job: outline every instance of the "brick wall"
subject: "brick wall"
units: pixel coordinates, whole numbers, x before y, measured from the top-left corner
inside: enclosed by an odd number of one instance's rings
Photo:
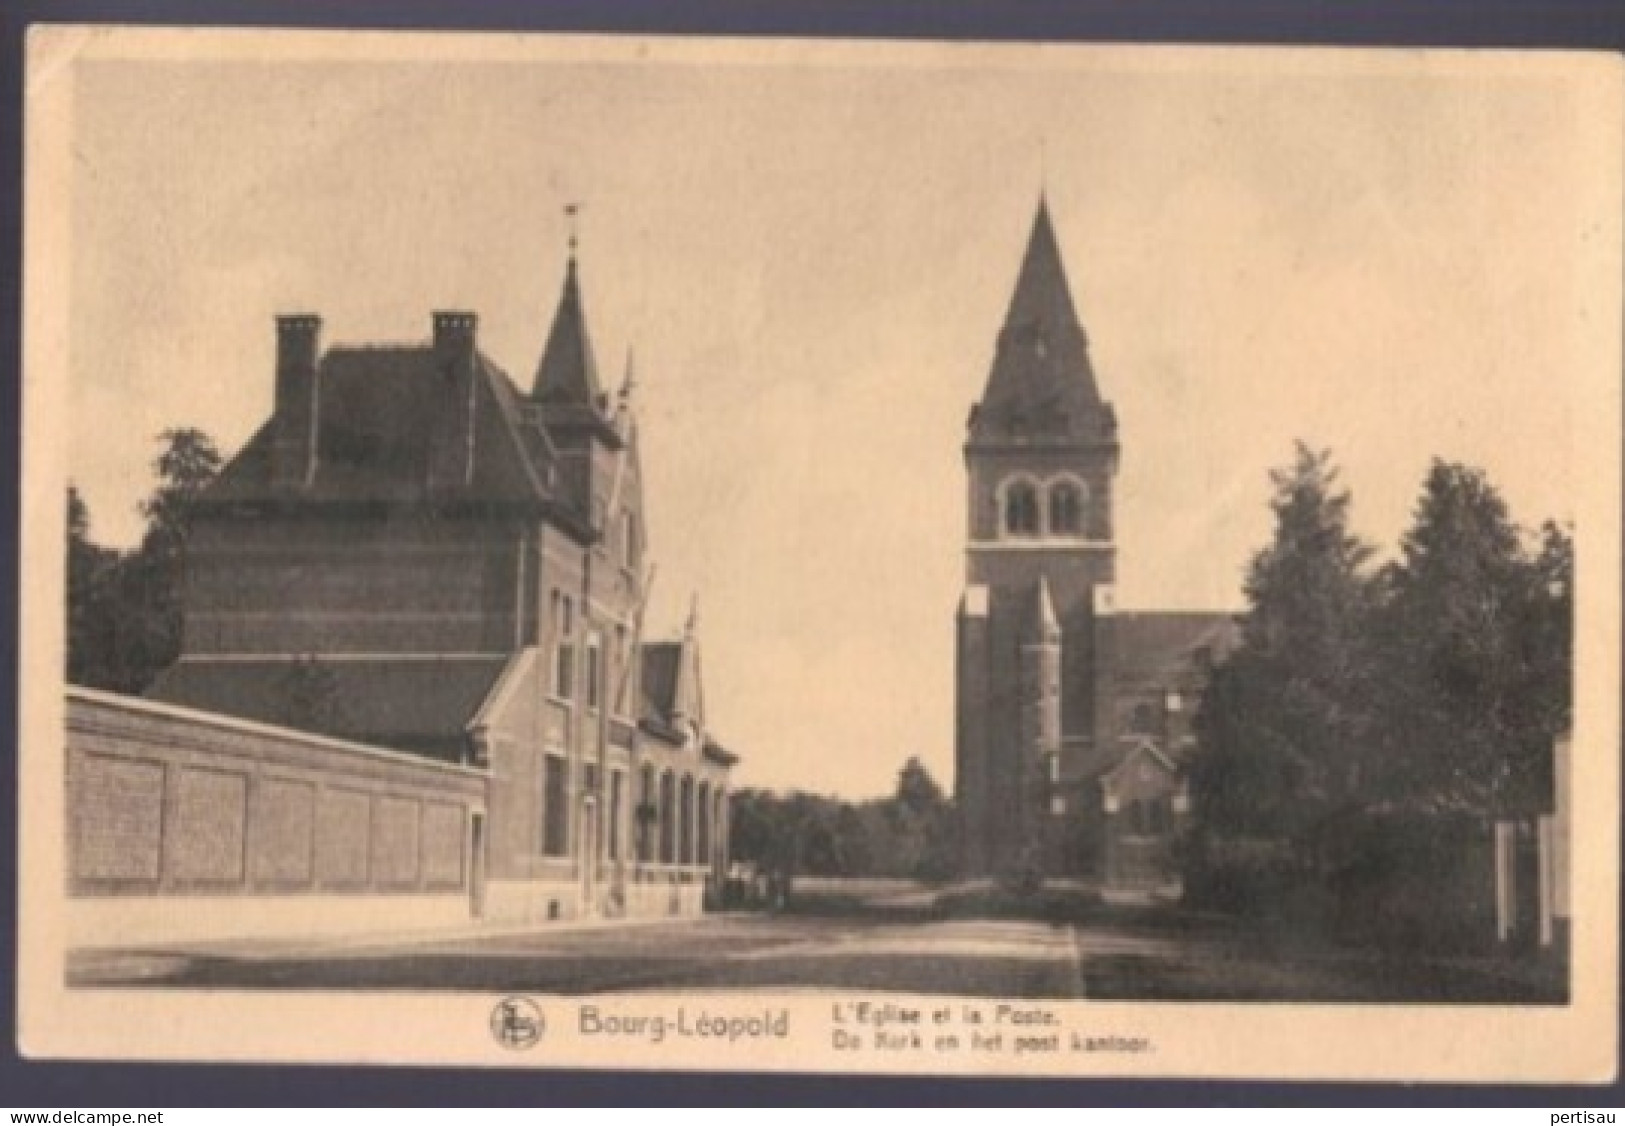
[[[73,898],[204,896],[446,896],[465,905],[469,897],[471,818],[485,811],[488,779],[482,771],[204,713],[71,688],[67,714],[68,891]]]
[[[201,522],[189,544],[185,649],[190,653],[298,653],[460,651],[506,651],[516,637],[522,544],[517,528],[475,520],[331,519],[313,517]]]

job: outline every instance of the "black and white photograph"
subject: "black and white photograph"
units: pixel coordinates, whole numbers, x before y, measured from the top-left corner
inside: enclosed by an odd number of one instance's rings
[[[1622,70],[1619,58],[1563,53],[898,43],[49,27],[29,42],[23,498],[23,902],[23,1040],[39,1055],[949,1073],[1585,1080],[1613,1074],[1618,1022]],[[203,1036],[228,1006],[255,1019]]]

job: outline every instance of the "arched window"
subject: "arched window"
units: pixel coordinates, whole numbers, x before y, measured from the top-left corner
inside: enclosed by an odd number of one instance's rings
[[[639,803],[637,810],[637,857],[640,862],[648,862],[653,859],[655,848],[655,835],[658,831],[659,810],[653,766],[646,763],[642,766]]]
[[[713,863],[725,872],[729,856],[729,839],[730,829],[728,819],[728,805],[726,792],[719,786],[713,793],[713,839],[714,843]]]
[[[1037,490],[1030,481],[1018,480],[1009,483],[1004,490],[1004,531],[1009,536],[1036,536],[1039,532],[1039,516]]]
[[[1131,732],[1138,734],[1155,734],[1158,725],[1156,711],[1151,704],[1143,702],[1135,705],[1132,715],[1131,726]]]
[[[712,857],[712,806],[710,784],[702,780],[698,787],[697,798],[697,848],[695,863],[709,864]]]
[[[659,813],[660,837],[659,859],[661,863],[670,864],[675,862],[676,840],[676,804],[675,781],[672,773],[668,771],[661,775]]]
[[[676,862],[680,864],[692,864],[694,860],[694,783],[691,776],[686,775],[681,779],[679,794],[679,832]]]
[[[1082,490],[1077,482],[1063,479],[1050,485],[1048,492],[1048,506],[1049,534],[1059,536],[1078,536],[1082,530]]]

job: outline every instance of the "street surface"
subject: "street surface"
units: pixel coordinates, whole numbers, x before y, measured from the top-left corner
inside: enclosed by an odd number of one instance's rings
[[[803,903],[796,913],[734,913],[680,921],[562,925],[526,931],[380,940],[235,943],[183,949],[75,952],[68,963],[70,984],[250,988],[428,989],[575,994],[661,989],[841,989],[999,997],[1182,1000],[1563,1002],[1561,975],[1552,966],[1497,957],[1439,958],[1364,950],[1275,934],[1219,917],[1195,915],[1172,906],[1099,906],[1065,923],[1005,918],[945,918],[931,908],[930,896]]]

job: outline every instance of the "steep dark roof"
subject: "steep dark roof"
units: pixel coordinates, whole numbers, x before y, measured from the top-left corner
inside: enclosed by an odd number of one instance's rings
[[[411,660],[327,660],[310,663],[282,661],[183,661],[165,671],[146,695],[154,700],[194,707],[246,719],[410,751],[453,751],[460,746],[468,724],[497,682],[508,662],[502,657],[447,661]]]
[[[681,641],[646,642],[642,647],[642,663],[640,683],[643,700],[640,718],[655,720],[669,724],[673,717],[677,674],[681,658]]]
[[[314,478],[296,494],[304,501],[414,502],[428,498],[431,437],[436,421],[438,363],[429,345],[366,347],[336,346],[321,357],[317,382],[317,451]],[[547,484],[556,455],[542,426],[529,415],[507,375],[483,355],[476,354],[473,434],[475,458],[470,494],[480,500],[537,503],[550,497]],[[265,424],[223,470],[206,495],[204,503],[254,501],[277,495],[272,486],[273,419]]]
[[[697,652],[692,633],[687,633],[681,640],[648,642],[642,646],[641,690],[642,694],[640,718],[646,730],[672,738],[681,738],[682,727],[679,721],[689,718],[702,727],[705,722]]]
[[[1110,406],[1101,400],[1088,352],[1086,336],[1077,315],[1047,204],[1040,201],[982,399],[971,419],[971,441],[1036,440],[1075,442],[1106,442],[1114,440],[1115,422]]]
[[[1183,687],[1199,683],[1205,674],[1198,666],[1204,650],[1211,661],[1217,662],[1229,653],[1240,640],[1234,614],[1222,612],[1133,611],[1118,613],[1114,621],[1113,675],[1120,685]]]
[[[598,413],[604,401],[582,303],[575,259],[573,255],[568,262],[564,286],[536,375],[531,398],[547,406],[584,407]]]

